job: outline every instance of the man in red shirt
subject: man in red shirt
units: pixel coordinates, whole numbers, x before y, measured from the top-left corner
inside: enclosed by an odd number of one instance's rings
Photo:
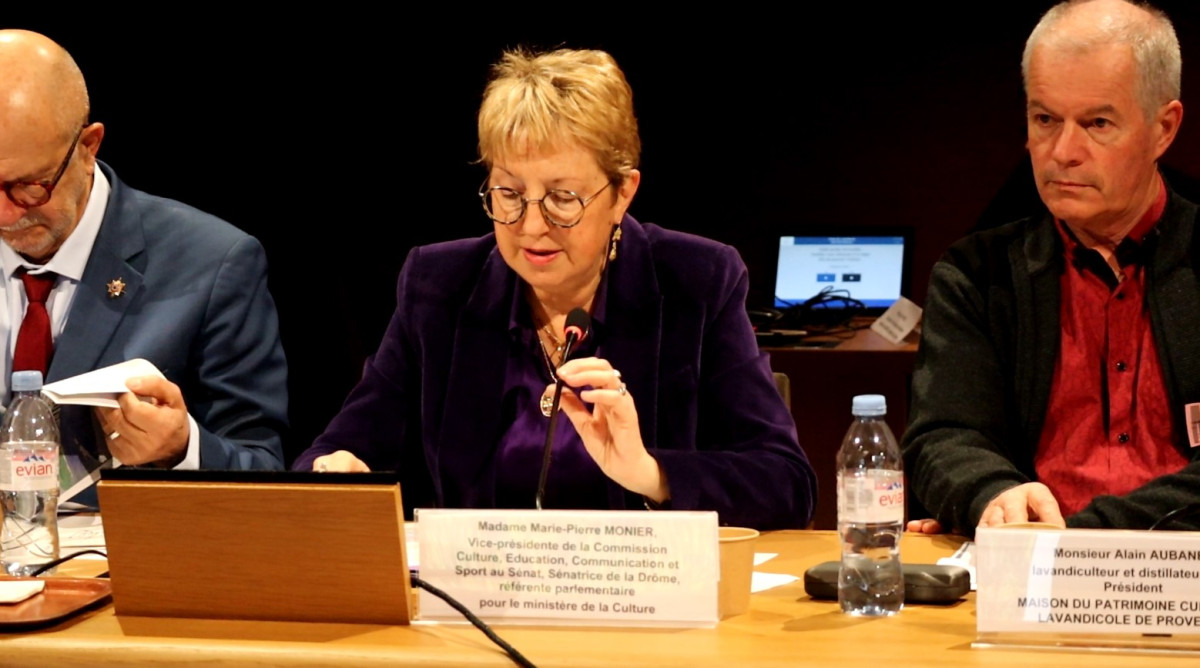
[[[1181,122],[1179,44],[1169,20],[1155,9],[1118,0],[1061,3],[1047,12],[1028,39],[1022,64],[1027,101],[1028,146],[1038,191],[1049,213],[976,234],[955,244],[933,269],[913,387],[913,408],[903,445],[912,493],[936,518],[910,522],[909,530],[973,532],[974,527],[1037,520],[1061,526],[1145,528],[1200,501],[1200,463],[1192,464],[1185,405],[1200,402],[1200,262],[1200,239],[1193,240],[1197,207],[1172,192],[1158,171],[1157,161],[1172,143]]]

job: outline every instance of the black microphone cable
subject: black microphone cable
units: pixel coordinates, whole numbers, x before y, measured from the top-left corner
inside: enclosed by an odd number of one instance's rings
[[[789,302],[776,297],[776,301],[785,305],[781,317],[776,324],[806,330],[812,335],[837,335],[844,331],[852,334],[853,329],[848,326],[852,319],[865,312],[866,307],[863,302],[852,297],[848,289],[836,289],[831,286],[826,286],[816,295],[802,302]]]
[[[509,655],[517,665],[523,668],[535,668],[534,664],[521,654],[518,650],[501,638],[484,622],[463,604],[455,599],[446,592],[419,578],[415,572],[410,572],[411,585],[425,590],[444,601],[461,614],[472,624]],[[64,563],[81,556],[90,554],[107,557],[106,552],[94,549],[85,549],[40,565],[37,569],[30,573],[31,577],[41,576],[46,572]],[[110,577],[107,571],[93,577],[98,578]]]
[[[535,668],[533,664],[517,650],[501,638],[485,623],[460,602],[456,600],[446,592],[420,578],[415,572],[410,577],[412,586],[424,589],[444,601],[461,614],[472,624],[509,655],[517,665],[527,668]],[[536,509],[541,510],[550,463],[553,441],[564,382],[559,378],[556,382],[547,434],[544,445],[543,458],[535,500]],[[564,327],[565,340],[561,361],[565,362],[569,359],[576,345],[587,337],[590,329],[590,316],[583,308],[574,308],[567,316]]]
[[[489,626],[473,613],[463,604],[455,599],[446,592],[420,578],[413,572],[410,576],[412,586],[424,589],[444,601],[461,614],[472,624],[509,655],[517,665],[523,668],[535,668],[534,664],[525,657],[516,649],[496,634]]]
[[[107,558],[106,552],[96,549],[84,549],[63,557],[41,564],[34,570],[30,572],[29,577],[37,577],[60,565],[83,555],[91,554]],[[92,577],[99,578],[107,577],[108,573],[106,570],[105,572]]]
[[[544,444],[543,456],[535,500],[535,507],[541,511],[549,467],[551,462],[551,455],[554,435],[556,431],[561,396],[563,389],[563,381],[559,377],[556,382],[546,438]],[[565,341],[561,362],[567,361],[575,346],[587,336],[590,329],[590,316],[583,308],[576,308],[568,313],[564,327]]]

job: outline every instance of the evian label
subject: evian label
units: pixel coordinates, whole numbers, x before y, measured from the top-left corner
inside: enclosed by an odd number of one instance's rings
[[[25,447],[10,450],[0,453],[0,491],[38,491],[56,488],[58,484],[58,464],[57,447],[53,444],[47,444],[47,447]]]
[[[903,475],[902,471],[871,469],[856,473],[840,472],[837,479],[838,497],[838,520],[858,523],[880,523],[903,522],[905,506]]]

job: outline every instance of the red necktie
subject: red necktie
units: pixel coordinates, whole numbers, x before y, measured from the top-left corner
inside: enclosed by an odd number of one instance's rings
[[[22,270],[21,277],[25,287],[28,304],[18,335],[13,361],[13,371],[38,370],[45,376],[48,370],[53,351],[50,317],[46,308],[46,301],[55,283],[56,275],[52,272],[46,272],[36,275],[31,275]]]

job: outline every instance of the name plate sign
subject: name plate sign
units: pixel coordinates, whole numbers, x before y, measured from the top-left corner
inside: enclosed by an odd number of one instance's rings
[[[878,318],[870,325],[870,329],[893,344],[900,345],[920,322],[924,310],[913,302],[902,296]]]
[[[719,569],[717,516],[714,512],[574,511],[422,509],[416,513],[421,578],[450,594],[474,613],[491,622],[554,625],[653,626],[710,626],[717,622],[717,589]],[[462,621],[461,615],[444,602],[421,589],[419,619]]]
[[[1200,534],[1189,532],[1159,532],[1104,530],[1055,530],[1008,528],[980,528],[976,534],[977,603],[977,632],[1124,634],[1200,634]]]

